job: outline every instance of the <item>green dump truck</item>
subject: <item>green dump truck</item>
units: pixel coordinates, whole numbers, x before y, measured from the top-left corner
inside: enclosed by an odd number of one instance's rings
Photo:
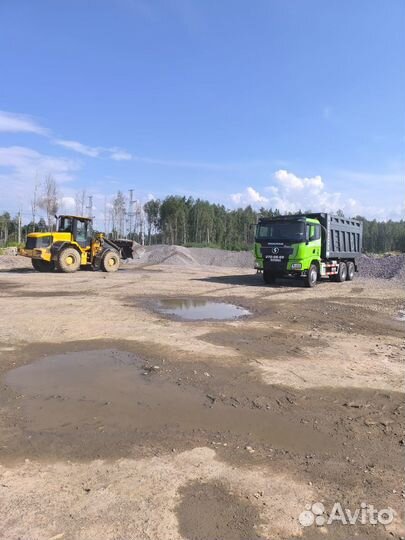
[[[255,266],[257,270],[262,272],[264,281],[269,284],[274,282],[277,278],[289,276],[304,279],[306,287],[313,287],[319,279],[324,278],[338,282],[351,281],[357,271],[357,265],[356,258],[361,254],[362,246],[362,222],[354,219],[350,219],[328,213],[312,213],[303,215],[288,215],[269,218],[265,217],[260,218],[256,226],[255,241]]]

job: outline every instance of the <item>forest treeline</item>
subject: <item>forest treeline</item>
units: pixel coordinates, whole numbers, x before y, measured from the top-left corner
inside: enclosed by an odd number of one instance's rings
[[[281,215],[278,209],[261,208],[257,211],[250,206],[229,211],[225,206],[198,199],[175,196],[168,196],[163,201],[152,200],[144,205],[144,209],[148,228],[147,233],[148,242],[188,245],[214,246],[225,249],[238,250],[251,249],[254,241],[254,225],[261,216],[276,216]],[[381,253],[391,251],[405,251],[405,221],[386,221],[368,220],[361,216],[350,216],[363,221],[363,246],[365,251],[372,253]],[[343,212],[339,210],[338,213],[343,216]],[[303,213],[311,211],[306,209]]]
[[[222,205],[203,200],[176,196],[168,196],[162,200],[153,199],[146,203],[128,218],[129,213],[125,208],[125,198],[122,193],[118,193],[111,206],[117,215],[112,215],[108,232],[112,237],[125,236],[146,244],[155,244],[160,243],[190,246],[209,246],[232,250],[242,250],[251,249],[254,241],[254,226],[259,216],[276,216],[281,214],[277,209],[265,209],[255,210],[250,206],[231,210]],[[363,221],[364,225],[363,247],[365,252],[378,253],[393,251],[405,251],[405,221],[386,221],[368,220],[360,216],[352,216]],[[11,245],[17,243],[18,235],[19,219],[5,212],[0,217],[0,245]],[[20,235],[23,240],[29,231],[47,231],[48,224],[46,220],[41,219],[20,226]],[[132,223],[129,230],[128,223]]]

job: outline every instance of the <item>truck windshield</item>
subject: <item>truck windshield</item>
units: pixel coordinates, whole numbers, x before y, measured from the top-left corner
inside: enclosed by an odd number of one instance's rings
[[[263,223],[258,225],[256,231],[256,236],[257,240],[282,241],[289,241],[300,242],[305,241],[305,223],[297,221],[274,221],[276,222]]]

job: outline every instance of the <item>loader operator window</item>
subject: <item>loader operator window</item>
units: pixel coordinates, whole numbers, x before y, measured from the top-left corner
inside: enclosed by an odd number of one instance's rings
[[[258,225],[256,235],[257,240],[281,241],[300,242],[305,242],[305,223],[298,221],[282,221],[278,222],[274,222],[264,223]]]
[[[63,217],[64,218],[60,218],[58,230],[58,232],[63,232],[72,233],[72,220],[71,218]]]
[[[77,224],[76,241],[79,243],[86,243],[88,238],[87,229],[88,222],[79,221],[78,219]]]

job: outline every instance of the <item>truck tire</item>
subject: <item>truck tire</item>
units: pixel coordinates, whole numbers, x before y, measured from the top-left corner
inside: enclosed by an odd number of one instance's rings
[[[268,270],[263,270],[263,279],[266,284],[271,284],[275,283],[276,279],[276,275]]]
[[[340,262],[339,265],[338,273],[336,276],[336,281],[338,282],[342,282],[346,281],[347,275],[347,266],[345,262]]]
[[[103,255],[101,261],[101,269],[105,272],[114,272],[118,270],[120,265],[120,259],[119,255],[116,251],[112,250],[107,250]]]
[[[74,248],[68,247],[61,250],[58,256],[57,265],[58,270],[65,273],[71,273],[76,272],[80,268],[81,258],[80,253]]]
[[[317,284],[318,276],[318,269],[316,265],[312,264],[309,269],[307,274],[304,279],[305,286],[311,288],[312,288]]]
[[[350,262],[347,263],[347,281],[352,281],[354,277],[355,272],[355,268],[354,263],[350,261]]]
[[[50,272],[54,270],[55,268],[55,263],[52,261],[49,262],[44,260],[38,259],[31,259],[32,265],[35,270],[39,272]]]

